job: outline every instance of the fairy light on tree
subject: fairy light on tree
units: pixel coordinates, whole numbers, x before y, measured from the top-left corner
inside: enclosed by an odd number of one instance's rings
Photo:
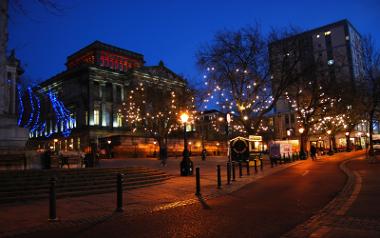
[[[161,151],[167,149],[167,140],[169,135],[181,128],[181,124],[179,120],[179,116],[182,112],[186,112],[189,116],[189,124],[194,123],[196,109],[195,111],[194,93],[187,86],[173,88],[150,84],[136,83],[131,85],[128,95],[123,103],[123,107],[122,111],[125,122],[132,133],[138,135],[144,135],[155,139],[156,140]]]
[[[279,73],[276,79],[276,85],[273,87],[273,78],[271,77],[269,64],[268,43],[278,39],[284,37],[283,33],[273,32],[268,36],[263,35],[258,24],[257,26],[242,28],[235,31],[221,31],[215,35],[212,43],[204,46],[197,53],[197,62],[201,70],[205,73],[203,77],[205,91],[203,99],[204,104],[203,109],[207,109],[211,105],[215,105],[224,113],[231,112],[234,116],[235,129],[242,133],[256,134],[261,128],[265,115],[272,110],[276,103],[294,79],[293,75],[297,62],[298,57],[289,61],[289,58],[282,58],[282,67],[278,67]]]

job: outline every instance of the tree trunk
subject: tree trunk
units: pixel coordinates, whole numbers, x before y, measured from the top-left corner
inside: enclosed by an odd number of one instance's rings
[[[167,157],[168,157],[167,154],[167,138],[161,137],[155,139],[158,141],[159,149],[159,159],[162,161],[166,161]]]

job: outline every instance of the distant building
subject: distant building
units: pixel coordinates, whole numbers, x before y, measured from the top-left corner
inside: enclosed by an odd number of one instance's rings
[[[270,61],[273,84],[276,87],[276,80],[281,76],[279,70],[283,68],[279,65],[283,63],[283,57],[288,57],[298,61],[297,70],[301,70],[312,65],[317,66],[309,72],[309,77],[315,77],[321,79],[339,80],[342,82],[346,81],[350,83],[356,82],[361,79],[364,73],[362,44],[360,34],[348,20],[342,20],[337,22],[333,23],[300,33],[278,41],[272,42],[269,46]],[[295,116],[288,102],[284,99],[280,99],[276,105],[274,112],[275,138],[282,139],[291,137],[298,138],[299,135]]]
[[[67,137],[60,135],[63,125],[57,125],[57,121],[52,116],[51,111],[47,113],[47,123],[43,131],[36,131],[30,134],[29,145],[33,147],[46,147],[50,146],[64,150],[88,148],[91,143],[97,143],[98,139],[118,135],[128,135],[130,129],[126,123],[121,112],[124,99],[129,96],[127,91],[132,83],[141,82],[147,85],[152,85],[159,90],[161,86],[167,88],[186,87],[185,81],[169,69],[161,62],[156,66],[144,66],[144,55],[96,41],[67,57],[66,70],[41,83],[37,89],[38,93],[45,94],[49,92],[55,93],[72,115],[75,120],[70,123],[71,134]]]

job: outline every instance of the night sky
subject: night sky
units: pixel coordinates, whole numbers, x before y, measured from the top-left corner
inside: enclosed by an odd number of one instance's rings
[[[63,10],[59,15],[51,14],[34,0],[23,1],[27,16],[11,6],[9,28],[9,49],[16,48],[16,54],[22,61],[25,71],[25,76],[33,80],[44,80],[64,70],[67,56],[96,40],[111,44],[143,54],[148,65],[156,64],[162,59],[169,68],[195,82],[200,80],[202,73],[197,71],[195,63],[195,53],[199,46],[210,41],[215,32],[224,28],[233,29],[259,22],[265,32],[271,27],[283,27],[291,24],[307,30],[346,18],[352,23],[361,34],[371,33],[376,40],[376,44],[380,49],[380,0],[337,0],[323,1],[319,0],[279,1],[268,0],[264,1],[244,0],[226,1],[194,0],[190,1],[160,0],[153,1],[141,0],[69,0],[61,1]]]

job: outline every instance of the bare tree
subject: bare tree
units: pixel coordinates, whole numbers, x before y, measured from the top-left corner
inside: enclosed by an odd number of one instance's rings
[[[369,124],[370,144],[370,154],[373,155],[373,143],[372,139],[373,131],[373,123],[376,118],[376,114],[379,112],[380,106],[380,53],[379,49],[375,48],[375,44],[373,39],[370,34],[362,39],[363,41],[363,49],[364,75],[363,80],[361,86],[363,95],[366,95],[364,102],[366,106],[366,110],[368,117]]]
[[[123,114],[126,121],[133,133],[142,134],[155,139],[157,141],[161,151],[167,149],[167,141],[168,137],[172,132],[181,128],[179,118],[181,113],[187,113],[193,120],[192,116],[195,112],[195,108],[193,91],[187,87],[165,88],[163,86],[153,85],[145,85],[142,83],[136,83],[138,84],[132,85],[127,98],[123,104]]]
[[[279,65],[276,69],[280,72],[275,80],[275,84],[269,67],[270,59],[269,61],[268,44],[276,38],[279,38],[279,34],[272,34],[268,37],[264,36],[260,29],[259,24],[254,26],[246,27],[234,31],[224,30],[215,34],[213,41],[200,48],[196,54],[198,67],[204,72],[205,84],[208,92],[203,103],[215,103],[223,113],[232,112],[234,115],[234,122],[239,124],[244,131],[249,134],[254,134],[258,131],[263,118],[274,106],[294,79],[293,73],[299,57],[292,58],[284,57]]]

